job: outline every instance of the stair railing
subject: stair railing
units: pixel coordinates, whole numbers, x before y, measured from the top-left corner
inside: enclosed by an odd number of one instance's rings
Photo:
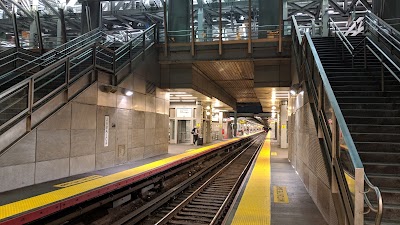
[[[346,217],[347,224],[356,225],[364,225],[364,214],[372,211],[376,212],[375,223],[377,225],[381,223],[383,208],[382,197],[379,188],[371,184],[365,173],[363,165],[344,118],[318,54],[314,45],[310,34],[306,33],[304,38],[300,39],[296,19],[292,15],[293,24],[292,37],[293,47],[296,57],[296,61],[299,73],[303,76],[307,89],[311,108],[319,128],[317,137],[322,138],[328,149],[331,169],[331,178],[332,182],[331,186],[332,194],[340,204],[335,204],[336,208]],[[366,194],[371,191],[375,191],[377,197],[378,207],[373,206],[368,199]],[[370,210],[364,213],[364,207],[366,203]],[[365,191],[365,183],[369,187]],[[344,38],[342,41],[347,43]],[[337,32],[339,36],[341,32]]]
[[[333,34],[335,38],[334,41],[335,48],[339,47],[336,39],[338,37],[342,44],[342,60],[346,59],[345,58],[345,53],[343,47],[344,46],[347,50],[350,55],[351,55],[352,59],[352,66],[354,66],[354,56],[353,54],[354,48],[353,46],[341,30],[336,24],[333,20],[332,18],[329,19],[330,23],[330,32],[331,36]]]
[[[83,35],[52,50],[44,54],[40,57],[28,63],[24,64],[20,66],[15,69],[8,72],[6,74],[0,75],[0,87],[10,82],[15,79],[27,78],[31,73],[39,72],[42,69],[47,67],[59,59],[64,57],[81,48],[94,43],[98,41],[103,37],[104,33],[98,29],[96,29]]]
[[[101,43],[96,43],[88,44],[68,55],[64,56],[51,64],[14,85],[4,90],[0,90],[0,134],[9,133],[5,135],[0,135],[0,156],[4,154],[9,148],[24,135],[35,127],[59,108],[79,93],[84,87],[80,87],[82,82],[76,82],[78,79],[87,74],[95,68],[104,70],[105,68],[100,65],[104,62],[104,56],[111,52],[113,60],[105,62],[111,65],[112,70],[106,70],[111,73],[112,80],[111,85],[118,85],[126,76],[121,79],[117,79],[117,75],[120,70],[131,61],[135,61],[140,56],[144,57],[147,50],[156,43],[156,26],[152,26],[140,35],[115,51],[113,51]],[[22,121],[27,125],[22,129],[19,127],[15,130],[8,131],[14,125]],[[88,75],[88,80],[92,83],[96,81],[96,77],[92,75]],[[61,91],[66,93],[60,98]],[[19,105],[17,110],[12,106]]]

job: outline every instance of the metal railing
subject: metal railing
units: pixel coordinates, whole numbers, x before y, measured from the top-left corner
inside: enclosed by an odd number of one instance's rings
[[[367,205],[370,211],[376,212],[375,223],[377,225],[381,223],[383,207],[382,198],[379,188],[371,184],[365,173],[363,165],[359,155],[329,81],[313,42],[310,34],[306,33],[304,38],[301,38],[295,17],[293,16],[292,40],[294,49],[296,56],[298,69],[303,76],[307,87],[307,91],[311,103],[313,112],[321,129],[319,129],[328,149],[327,153],[330,159],[333,181],[337,181],[337,185],[341,203],[341,207],[346,215],[347,220],[350,224],[359,225],[364,224],[364,206]],[[372,190],[376,194],[378,206],[372,205],[366,194]],[[344,45],[349,43],[345,36],[341,36]],[[365,191],[365,183],[368,187]]]
[[[140,56],[145,56],[146,51],[157,41],[156,36],[157,30],[155,24],[137,37],[114,51],[100,42],[93,42],[82,47],[67,55],[61,57],[53,63],[28,76],[23,76],[23,79],[17,83],[0,91],[0,133],[3,134],[15,124],[26,119],[26,132],[18,134],[21,136],[33,129],[43,118],[44,114],[39,113],[41,118],[35,118],[35,111],[39,110],[42,106],[51,101],[62,92],[66,91],[67,97],[63,103],[66,104],[71,97],[69,92],[69,88],[76,84],[81,85],[77,80],[94,69],[96,68],[106,70],[110,75],[112,79],[111,85],[117,85],[124,79],[117,79],[118,72],[126,65]],[[3,140],[4,135],[0,135],[0,143],[4,141],[0,146],[0,156],[5,153],[9,146],[19,139],[13,133],[15,140]],[[47,110],[49,116],[57,109]],[[94,82],[95,77],[91,77],[91,82]],[[77,87],[72,89],[76,91]],[[105,67],[109,64],[109,68]],[[66,49],[71,49],[67,46]],[[82,90],[82,88],[77,89]]]

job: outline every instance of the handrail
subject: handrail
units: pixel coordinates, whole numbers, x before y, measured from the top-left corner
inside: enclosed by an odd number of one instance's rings
[[[310,33],[305,34],[304,43],[299,37],[300,33],[298,30],[297,22],[294,16],[292,16],[295,32],[292,32],[294,42],[297,36],[298,45],[294,43],[295,47],[295,54],[299,55],[298,57],[306,59],[300,63],[306,66],[308,70],[304,72],[312,75],[315,67],[317,68],[317,72],[322,82],[318,84],[318,88],[313,80],[315,78],[308,78],[309,82],[314,88],[314,90],[322,87],[322,93],[316,93],[315,91],[309,90],[310,95],[314,95],[314,99],[318,99],[317,105],[320,116],[325,117],[324,112],[320,105],[325,100],[321,100],[321,95],[326,96],[333,111],[333,117],[336,122],[332,132],[332,137],[326,137],[328,146],[334,144],[329,141],[335,141],[337,146],[339,141],[333,138],[333,134],[337,132],[336,128],[337,124],[342,133],[344,140],[347,145],[348,153],[351,163],[355,170],[355,194],[354,213],[349,215],[355,217],[352,219],[356,220],[356,217],[360,217],[360,212],[363,212],[364,207],[364,203],[366,203],[370,211],[376,212],[375,224],[378,225],[381,223],[383,208],[382,196],[378,187],[374,186],[369,180],[366,174],[365,174],[363,165],[343,115],[333,91],[316,49],[313,43]],[[374,190],[378,201],[378,206],[374,207],[370,202],[366,194]],[[309,57],[307,57],[307,50],[311,51],[313,61],[313,65],[309,65]],[[349,42],[347,38],[343,36],[343,38],[340,37],[341,33],[337,32],[344,45]],[[329,127],[323,122],[318,123],[323,126],[323,130],[329,130]],[[350,44],[347,49],[353,49],[350,53],[354,58],[354,47]],[[345,169],[339,164],[337,164],[339,169],[343,171]],[[364,183],[368,185],[368,190],[364,191]],[[339,189],[341,192],[346,191],[339,185]],[[303,46],[308,45],[308,47],[304,48]],[[330,134],[324,133],[325,136]],[[340,177],[340,173],[336,175]],[[363,220],[363,216],[359,219]],[[333,148],[332,151],[336,151]],[[342,201],[346,201],[343,198]],[[344,205],[348,205],[345,202]]]
[[[344,45],[351,55],[353,55],[353,53],[354,47],[352,45],[343,33],[337,26],[333,20],[334,19],[330,18],[330,24],[334,26],[333,27],[335,30],[335,37],[338,32],[340,34],[338,35],[337,35],[341,41]]]
[[[349,130],[346,123],[343,115],[336,98],[327,76],[315,47],[312,41],[310,34],[306,32],[306,37],[307,41],[311,48],[312,53],[319,72],[322,79],[324,88],[326,92],[334,113],[335,113],[338,124],[342,132],[343,137],[345,140],[349,150],[349,155],[351,156],[351,160],[353,164],[354,168],[363,168],[363,164],[357,151]]]

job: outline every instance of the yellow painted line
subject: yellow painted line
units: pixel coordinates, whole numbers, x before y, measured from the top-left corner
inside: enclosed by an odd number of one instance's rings
[[[197,154],[208,150],[215,147],[219,147],[237,141],[241,138],[235,138],[222,142],[220,142],[210,146],[206,146],[189,152],[173,156],[160,160],[144,165],[123,171],[100,178],[83,183],[50,192],[4,205],[0,207],[0,220],[14,216],[31,210],[40,208],[50,204],[64,200],[78,195],[125,179],[157,168]]]
[[[271,156],[277,156],[278,155],[277,152],[271,152]]]
[[[240,202],[233,218],[232,225],[241,225],[246,224],[253,225],[270,225],[271,219],[271,199],[270,192],[271,176],[270,153],[270,146],[269,133],[256,160],[256,162],[252,172],[242,196]]]
[[[274,195],[274,202],[277,203],[289,203],[289,201],[286,188],[285,186],[275,186],[273,187]]]
[[[104,176],[98,175],[94,175],[86,177],[79,179],[78,179],[71,181],[55,185],[54,186],[54,187],[63,188],[75,185],[82,183],[83,183],[93,180],[103,177]]]

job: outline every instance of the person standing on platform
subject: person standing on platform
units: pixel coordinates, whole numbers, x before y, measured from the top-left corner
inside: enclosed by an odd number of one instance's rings
[[[193,136],[193,144],[195,145],[198,139],[198,135],[199,137],[198,132],[198,128],[196,127],[194,127],[191,132],[191,133]]]

